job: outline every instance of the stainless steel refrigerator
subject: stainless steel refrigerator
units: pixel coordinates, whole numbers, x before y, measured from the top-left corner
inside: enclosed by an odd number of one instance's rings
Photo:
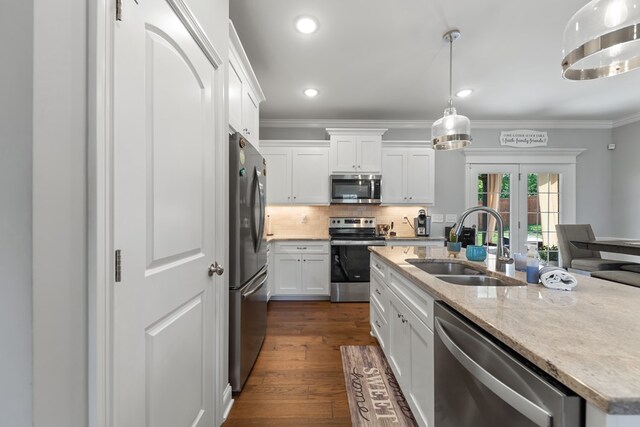
[[[265,337],[267,312],[267,269],[266,242],[264,237],[266,192],[266,164],[264,159],[253,145],[237,133],[230,137],[230,146],[229,239],[230,253],[229,336],[229,374],[232,390],[237,393],[241,390],[254,364]]]

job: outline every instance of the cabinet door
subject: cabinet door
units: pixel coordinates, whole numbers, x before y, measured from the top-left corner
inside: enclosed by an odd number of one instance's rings
[[[331,173],[357,173],[358,157],[358,144],[356,136],[339,136],[331,136],[330,149],[330,155]]]
[[[405,192],[406,184],[405,161],[407,156],[399,150],[393,150],[384,150],[382,160],[382,173],[381,190],[382,204],[400,204],[406,202],[407,197]]]
[[[313,148],[300,148],[292,150],[292,195],[294,203],[305,204],[329,204],[330,200],[329,195],[329,156],[328,149],[319,147]]]
[[[434,170],[434,150],[427,148],[422,149],[411,149],[407,154],[407,193],[408,203],[433,204],[434,200],[435,185],[434,181],[435,177]]]
[[[291,149],[268,148],[270,149],[263,149],[262,153],[266,161],[266,180],[267,184],[266,193],[266,198],[267,204],[288,204],[292,202],[291,195]]]
[[[243,120],[243,134],[257,149],[259,144],[258,135],[258,105],[252,92],[245,87],[244,88],[242,104]]]
[[[389,348],[388,360],[399,384],[403,390],[407,390],[410,385],[410,356],[409,351],[410,339],[408,321],[406,317],[408,310],[404,304],[397,298],[393,292],[389,292],[389,315],[388,319],[389,337],[388,350]]]
[[[382,141],[381,136],[357,136],[357,148],[358,152],[357,156],[358,162],[356,166],[358,172],[379,174],[381,171]]]
[[[302,254],[277,254],[274,256],[275,262],[275,295],[296,295],[302,293],[301,268],[302,258]]]
[[[313,255],[311,254],[303,254],[302,259],[302,290],[304,294],[321,295],[329,295],[330,275],[329,254],[323,254]]]
[[[242,85],[242,75],[240,69],[235,64],[230,56],[229,67],[229,80],[228,84],[229,102],[229,125],[235,132],[242,132],[242,100],[243,96]]]
[[[404,395],[409,401],[413,413],[417,420],[419,425],[430,426],[434,426],[434,407],[435,403],[434,390],[434,334],[423,322],[416,317],[413,313],[409,312],[408,319],[409,319],[410,341],[409,354],[410,352],[410,382],[409,393]]]

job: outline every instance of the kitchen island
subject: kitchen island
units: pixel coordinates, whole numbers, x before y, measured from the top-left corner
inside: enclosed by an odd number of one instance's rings
[[[446,248],[420,247],[372,247],[372,271],[376,265],[390,270],[388,275],[397,274],[408,280],[414,291],[444,302],[481,328],[586,400],[587,404],[587,427],[604,426],[640,426],[640,310],[640,289],[578,275],[578,285],[570,292],[547,289],[541,285],[505,286],[501,287],[453,285],[425,272],[405,260],[411,259],[440,260],[447,258]],[[506,273],[495,272],[491,260],[480,263],[467,261],[462,251],[457,261],[488,271],[487,275],[525,282],[525,273],[514,271],[513,265],[509,265]]]

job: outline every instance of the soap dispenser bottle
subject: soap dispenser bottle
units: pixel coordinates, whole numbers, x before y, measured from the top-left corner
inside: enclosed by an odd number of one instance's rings
[[[527,282],[531,284],[535,284],[539,283],[539,274],[540,260],[540,256],[537,250],[537,245],[533,244],[528,245],[527,255],[527,259],[526,272]]]

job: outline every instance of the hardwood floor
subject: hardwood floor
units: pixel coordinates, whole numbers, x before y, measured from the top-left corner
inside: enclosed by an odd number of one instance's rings
[[[340,345],[377,345],[376,340],[370,336],[369,303],[331,303],[327,301],[311,302],[273,301],[269,303],[267,334],[261,352],[242,392],[234,397],[235,402],[225,426],[351,426],[342,368]]]

